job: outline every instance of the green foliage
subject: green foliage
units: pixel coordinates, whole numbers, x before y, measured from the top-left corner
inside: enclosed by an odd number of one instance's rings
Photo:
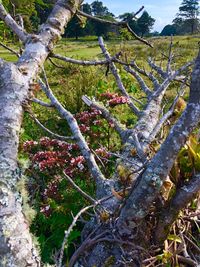
[[[198,17],[199,13],[199,1],[197,0],[183,0],[179,8],[179,12],[177,17],[175,18],[173,22],[175,27],[176,27],[176,32],[179,34],[191,33],[192,34],[198,31],[199,23],[200,22]]]
[[[181,150],[171,171],[171,180],[179,187],[187,181],[190,180],[194,173],[200,171],[200,143],[199,139],[197,135],[191,135],[188,140],[186,144]]]
[[[162,36],[171,36],[176,34],[176,29],[175,25],[166,25],[163,29],[161,33],[159,34]]]
[[[134,14],[132,13],[125,13],[119,16],[119,18],[123,21],[124,21],[128,22],[132,30],[137,34],[142,36],[149,33],[153,26],[155,22],[155,19],[150,16],[147,11],[144,11],[142,15],[136,20],[134,20]]]
[[[137,21],[137,25],[139,29],[141,36],[145,36],[143,35],[149,33],[153,26],[155,22],[155,19],[150,16],[147,11],[144,11],[142,15]]]

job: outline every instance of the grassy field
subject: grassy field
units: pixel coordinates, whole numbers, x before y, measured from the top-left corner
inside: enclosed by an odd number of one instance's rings
[[[45,65],[50,84],[55,93],[66,108],[75,113],[80,111],[85,108],[81,99],[82,95],[94,96],[97,97],[100,92],[111,91],[118,91],[116,84],[110,72],[106,75],[107,66],[89,67],[84,67],[70,64],[54,59],[54,61],[63,66],[63,69],[56,69],[48,60]],[[135,60],[142,69],[150,70],[147,61],[148,57],[152,57],[157,63],[165,67],[166,63],[166,59],[165,55],[167,55],[170,42],[170,37],[160,37],[148,39],[155,46],[151,48],[137,41],[122,41],[118,40],[114,41],[106,41],[106,45],[112,55],[120,51],[124,54],[123,59],[128,61]],[[56,45],[54,52],[70,57],[82,59],[102,59],[103,57],[99,47],[97,38],[93,38],[89,40],[76,40],[63,39]],[[199,48],[198,42],[199,38],[194,36],[183,36],[181,37],[174,37],[173,42],[173,49],[175,56],[175,61],[172,66],[176,68],[195,57]],[[122,67],[118,66],[123,82],[129,92],[136,89],[135,97],[143,96],[141,91],[136,81],[124,71]],[[25,126],[26,130],[23,136],[23,140],[42,136],[44,133],[29,120],[25,120]],[[39,118],[51,128],[52,124],[54,129],[54,122],[58,115],[52,112],[47,116],[45,109],[34,106],[35,112],[39,114]],[[118,108],[113,112],[120,115],[120,120],[125,123],[127,120],[135,122],[135,118],[131,115],[125,106]],[[17,57],[0,46],[0,57],[9,61],[17,61]],[[180,85],[175,82],[169,89],[167,93],[167,98],[172,98]],[[19,48],[10,43],[8,45],[18,51]],[[64,129],[62,132],[62,127],[59,127],[60,134],[65,134]],[[146,82],[150,87],[151,83],[146,78]],[[46,99],[40,92],[39,97]]]
[[[154,57],[159,55],[159,53],[166,51],[169,45],[170,41],[170,37],[158,37],[149,39],[150,43],[153,44],[154,48],[150,48],[143,44],[137,41],[119,41],[121,40],[113,41],[106,41],[108,49],[119,51],[120,50],[125,51],[129,50],[129,51],[133,50],[131,54],[139,59],[144,59],[150,56]],[[89,59],[99,57],[101,56],[101,51],[98,45],[98,40],[87,41],[79,40],[81,41],[76,41],[63,39],[55,48],[55,52],[60,53],[67,56]],[[174,46],[175,53],[176,53],[185,60],[188,58],[194,57],[197,52],[199,47],[198,43],[199,37],[197,36],[178,36],[173,38]],[[179,53],[181,49],[181,54]]]
[[[105,41],[109,50],[116,51],[120,50],[125,51],[132,51],[131,55],[135,57],[139,60],[143,59],[147,59],[148,56],[153,56],[151,57],[159,56],[159,53],[166,51],[170,41],[170,37],[158,37],[149,39],[150,43],[153,44],[154,48],[150,48],[143,44],[137,41],[123,41],[117,40]],[[89,59],[96,58],[101,58],[101,51],[99,47],[97,37],[90,40],[86,40],[82,39],[76,41],[72,39],[62,39],[56,46],[54,50],[55,53],[59,53],[69,57]],[[177,53],[180,59],[186,60],[190,58],[194,57],[198,50],[199,46],[198,44],[199,36],[178,36],[173,38],[174,46],[175,53]],[[18,58],[12,54],[2,47],[0,47],[0,57],[9,61],[14,61]],[[8,47],[9,46],[17,50],[19,48],[12,44],[13,43],[8,43]]]

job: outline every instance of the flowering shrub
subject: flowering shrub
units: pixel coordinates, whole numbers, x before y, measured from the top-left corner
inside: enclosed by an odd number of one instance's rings
[[[47,217],[51,215],[53,211],[52,207],[49,204],[52,200],[57,202],[60,201],[64,201],[63,195],[60,186],[62,187],[63,181],[63,172],[76,180],[77,177],[84,179],[86,181],[90,178],[85,160],[81,154],[77,144],[73,143],[69,143],[55,139],[51,139],[48,137],[44,137],[37,141],[26,141],[23,145],[23,150],[28,156],[31,163],[29,169],[31,173],[41,177],[44,182],[44,185],[40,185],[36,180],[37,185],[31,184],[31,188],[35,187],[39,188],[33,194],[39,193],[40,197],[40,205],[39,210]],[[75,116],[82,132],[85,135],[88,142],[92,147],[96,156],[98,161],[104,162],[104,168],[110,164],[109,159],[109,154],[106,148],[99,143],[100,137],[105,140],[108,132],[107,129],[112,127],[104,121],[100,116],[101,112],[93,108],[90,110],[79,113]]]
[[[64,173],[72,178],[77,185],[83,190],[91,195],[96,191],[92,182],[91,182],[85,159],[81,154],[77,144],[65,142],[47,137],[43,137],[37,141],[26,141],[23,145],[23,149],[30,161],[30,165],[27,171],[30,178],[27,185],[30,195],[30,204],[34,206],[38,212],[36,217],[32,225],[32,230],[39,238],[42,254],[42,259],[47,262],[53,263],[51,260],[52,251],[61,247],[64,232],[72,221],[71,212],[76,214],[87,201],[80,196],[77,197],[77,192],[68,182],[65,178]],[[112,140],[113,127],[112,123],[107,123],[101,116],[101,112],[93,108],[87,111],[84,111],[75,115],[81,131],[86,139],[90,147],[93,151],[97,161],[105,174],[107,178],[114,169],[114,158],[109,155],[108,150],[113,150],[117,142]],[[115,105],[127,103],[127,99],[116,94],[108,93],[100,95],[100,98],[107,101],[110,107],[114,107]],[[80,224],[72,233],[71,242],[80,235]]]

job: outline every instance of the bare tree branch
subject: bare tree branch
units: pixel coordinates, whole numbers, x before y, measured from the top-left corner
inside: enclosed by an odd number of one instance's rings
[[[129,73],[135,77],[139,84],[141,88],[147,96],[150,96],[152,93],[150,89],[148,87],[145,82],[139,74],[134,70],[129,67],[124,67],[125,70]]]
[[[45,107],[52,108],[53,107],[51,103],[47,103],[41,100],[36,98],[33,98],[29,100],[31,101]]]
[[[101,114],[108,122],[113,124],[114,125],[114,129],[117,131],[123,141],[125,134],[126,136],[127,130],[128,129],[122,129],[124,128],[117,119],[113,117],[107,109],[102,105],[98,104],[98,103],[91,100],[86,96],[83,96],[82,99],[83,100],[85,104],[98,110],[101,111]]]
[[[145,71],[146,70],[140,68],[136,63],[135,61],[131,61],[128,65],[127,63],[127,66],[132,67],[133,67],[133,68],[137,73],[145,76],[150,79],[150,80],[153,84],[154,86],[154,90],[158,90],[157,89],[159,86],[160,85],[158,80],[157,79],[153,74],[152,72],[149,73]],[[117,60],[115,61],[120,63],[120,61],[121,60]],[[122,65],[123,63],[123,62],[121,63]]]
[[[31,118],[46,132],[50,135],[55,138],[63,141],[74,140],[74,139],[73,135],[71,138],[71,136],[67,137],[69,136],[62,136],[55,133],[54,133],[43,125],[36,117],[33,113],[29,113]]]
[[[171,73],[172,69],[171,70],[171,65],[173,58],[172,47],[173,49],[173,38],[171,35],[171,38],[169,48],[169,52],[167,65],[166,70],[167,73]]]
[[[130,96],[127,92],[122,82],[119,73],[118,75],[118,71],[114,63],[112,62],[110,62],[110,68],[112,73],[115,78],[119,89],[124,96],[128,98],[130,107],[137,116],[139,116],[140,112],[138,108],[136,107],[132,101]],[[103,53],[108,61],[112,60],[111,59],[111,57],[104,44],[103,39],[102,37],[99,37],[99,44],[101,48]]]
[[[152,95],[151,97],[153,98],[159,96],[159,95],[164,93],[165,89],[166,90],[170,83],[172,81],[184,71],[194,64],[194,63],[192,60],[191,62],[187,62],[186,64],[182,66],[177,70],[171,73],[167,76],[163,82]]]
[[[77,14],[81,16],[85,17],[89,19],[94,20],[101,23],[106,24],[108,24],[118,26],[125,26],[127,22],[121,21],[116,21],[108,20],[98,17],[96,17],[92,15],[86,13],[80,10],[77,10]]]
[[[200,174],[196,174],[187,184],[178,189],[175,195],[170,202],[167,208],[160,213],[159,221],[157,227],[156,226],[155,241],[158,243],[162,243],[166,238],[169,233],[170,229],[171,226],[176,219],[180,211],[188,205],[197,195],[200,191]]]
[[[57,267],[62,267],[62,263],[64,252],[64,250],[66,246],[69,236],[76,224],[81,215],[87,211],[88,210],[92,208],[93,208],[94,205],[89,205],[91,206],[88,206],[80,210],[76,216],[74,218],[72,223],[68,229],[69,230],[65,231],[65,234],[62,245],[59,258],[58,262]]]
[[[185,143],[189,134],[193,131],[198,124],[200,120],[200,96],[199,92],[200,88],[200,81],[199,77],[200,73],[200,52],[196,60],[194,69],[192,73],[192,79],[190,91],[190,96],[189,101],[185,110],[182,115],[172,129],[170,133],[162,145],[160,149],[153,158],[140,178],[135,186],[126,202],[126,204],[122,210],[118,223],[120,228],[126,226],[126,228],[131,230],[133,228],[148,214],[150,206],[158,195],[162,186],[164,181],[173,165],[175,159],[180,149]],[[131,226],[126,223],[131,221]],[[199,185],[199,181],[198,183],[197,188]]]
[[[46,87],[43,83],[42,88],[47,96],[50,100],[52,104],[57,110],[63,118],[67,121],[73,135],[81,151],[81,152],[85,159],[89,169],[91,173],[97,184],[102,184],[103,180],[105,180],[104,176],[100,170],[95,160],[94,156],[91,152],[80,130],[76,120],[72,114],[64,108],[54,95],[50,88],[45,72],[44,73]]]
[[[129,32],[139,41],[147,45],[152,48],[153,48],[153,45],[146,40],[137,35],[131,28],[129,24],[127,22],[126,26]]]
[[[149,64],[152,68],[153,69],[164,79],[166,79],[168,77],[168,73],[164,71],[161,67],[155,64],[151,58],[149,58],[148,61]]]
[[[129,21],[111,21],[90,15],[79,10],[78,9],[77,13],[82,16],[99,22],[102,23],[118,26],[126,28],[135,38],[136,39],[141,42],[151,47],[152,49],[153,45],[151,44],[146,40],[137,35],[131,28],[128,22]],[[143,6],[135,13],[133,18],[136,18],[136,14],[137,16],[144,8],[144,6]]]
[[[106,60],[91,61],[85,60],[79,60],[67,57],[65,57],[61,55],[56,54],[52,53],[54,54],[51,54],[51,58],[55,58],[63,61],[69,63],[77,64],[85,66],[89,66],[104,65],[108,64],[109,62],[114,60],[114,56],[110,61]]]
[[[0,41],[0,46],[1,46],[9,51],[13,54],[15,54],[18,58],[20,55],[18,52],[11,48],[1,42]]]
[[[82,196],[93,204],[96,204],[97,202],[97,201],[82,190],[79,186],[75,184],[73,180],[64,172],[63,173],[64,175],[69,182]]]
[[[174,101],[169,109],[163,116],[157,124],[153,130],[149,137],[149,142],[152,142],[156,136],[159,132],[165,122],[171,117],[173,113],[177,103],[181,95],[182,97],[184,93],[184,91],[181,91],[176,97],[174,100]]]
[[[27,36],[27,34],[22,27],[19,26],[16,21],[12,18],[10,14],[8,14],[3,5],[4,4],[0,4],[0,17],[6,24],[19,38],[22,42],[25,42],[27,39],[28,34]]]

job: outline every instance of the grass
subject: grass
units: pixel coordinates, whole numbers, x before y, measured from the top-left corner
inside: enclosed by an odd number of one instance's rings
[[[89,67],[84,67],[65,63],[54,59],[58,64],[65,66],[65,69],[58,69],[53,66],[47,61],[45,66],[49,79],[50,84],[52,88],[65,107],[73,113],[79,112],[85,108],[81,99],[82,95],[97,96],[99,91],[103,92],[108,91],[118,91],[117,87],[111,73],[106,75],[107,66]],[[155,47],[153,48],[148,47],[135,40],[127,41],[114,40],[105,42],[112,55],[120,51],[124,53],[123,60],[131,61],[134,58],[140,67],[150,71],[147,60],[150,55],[158,64],[162,59],[162,66],[166,65],[166,59],[162,54],[167,52],[170,41],[170,37],[159,37],[148,39]],[[91,37],[86,40],[82,39],[76,41],[72,39],[62,39],[55,47],[54,52],[70,57],[82,59],[92,59],[103,58],[98,43],[97,38]],[[194,58],[198,52],[199,46],[197,37],[190,36],[174,37],[174,44],[173,49],[176,56],[176,61],[175,68]],[[62,127],[58,125],[63,125],[63,121],[58,119],[57,114],[51,111],[48,115],[41,107],[34,106],[35,112],[39,114],[39,118],[51,128],[62,134],[66,134],[66,130],[67,126]],[[40,137],[45,134],[26,117],[24,126],[26,129],[23,135],[24,140],[36,137]],[[120,67],[118,66],[122,75],[124,84],[129,88],[133,86],[137,88],[137,96],[142,95],[137,82]],[[121,121],[126,122],[127,116],[129,121],[135,121],[135,119],[126,107],[120,107],[120,109],[114,109],[114,113]],[[9,61],[16,61],[17,57],[9,52],[4,48],[0,48],[0,57]],[[174,83],[169,89],[166,96],[171,99],[178,88],[180,84]],[[16,46],[11,43],[7,44],[16,50],[19,50]],[[146,82],[150,87],[151,83],[146,78]],[[55,120],[57,119],[58,123],[55,130]],[[38,97],[45,98],[40,92]]]

